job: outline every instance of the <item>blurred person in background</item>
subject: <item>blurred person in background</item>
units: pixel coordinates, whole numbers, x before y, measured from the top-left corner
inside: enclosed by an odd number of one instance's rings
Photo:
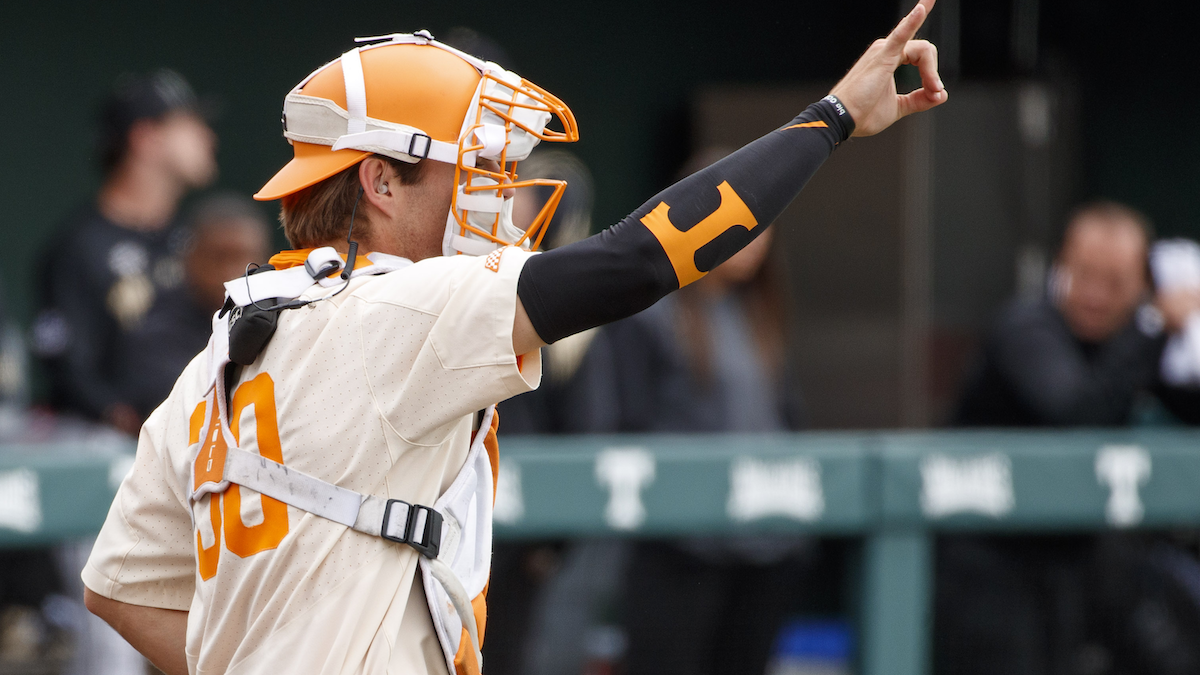
[[[985,339],[981,363],[968,381],[954,421],[961,426],[1123,426],[1132,422],[1139,395],[1154,393],[1175,416],[1188,423],[1200,423],[1200,391],[1163,385],[1159,377],[1159,365],[1166,336],[1180,331],[1192,313],[1200,310],[1200,291],[1182,290],[1153,293],[1147,260],[1153,233],[1147,217],[1128,207],[1112,202],[1098,202],[1081,206],[1070,218],[1052,274],[1049,294],[1033,302],[1018,300],[1008,306]]]
[[[1200,563],[1173,541],[1147,534],[1105,536],[1006,537],[958,536],[942,538],[937,550],[934,668],[936,675],[1153,673],[1160,675],[1200,672],[1200,597],[1191,589],[1200,588]],[[1200,311],[1200,293],[1193,289],[1154,290],[1147,258],[1153,234],[1148,218],[1130,207],[1105,201],[1082,205],[1069,218],[1046,297],[1010,303],[985,339],[981,361],[968,380],[955,420],[958,425],[1048,427],[1127,426],[1136,421],[1138,409],[1152,394],[1182,422],[1200,423],[1200,389],[1164,384],[1160,366],[1165,342]]]
[[[628,433],[778,432],[802,428],[805,413],[794,378],[788,377],[786,305],[778,259],[769,256],[772,230],[768,228],[758,239],[698,281],[636,315],[601,329],[585,367],[594,387],[609,394],[590,408],[592,430]],[[776,635],[801,594],[815,555],[810,541],[801,537],[751,536],[639,542],[632,545],[619,598],[628,648],[624,659],[628,675],[653,673],[763,675]],[[684,167],[684,176],[711,164],[728,154],[722,149],[698,152]]]
[[[185,240],[175,222],[178,204],[189,191],[209,185],[216,176],[215,135],[206,122],[198,100],[187,82],[174,71],[160,70],[149,75],[125,75],[100,110],[98,150],[104,182],[94,202],[70,214],[50,243],[41,266],[43,295],[33,329],[33,350],[46,366],[50,381],[50,405],[56,410],[107,423],[127,433],[136,434],[142,420],[129,392],[121,389],[122,374],[116,370],[124,340],[140,326],[158,296],[183,284],[184,271],[180,253]]]
[[[184,221],[187,242],[182,251],[184,284],[164,291],[137,327],[122,341],[117,358],[118,388],[143,421],[166,398],[175,382],[188,363],[205,348],[211,334],[213,314],[221,308],[225,298],[224,282],[242,276],[250,264],[266,260],[270,253],[269,226],[257,205],[249,198],[231,194],[222,194],[203,199],[192,208]]]
[[[216,139],[190,86],[178,73],[163,69],[147,75],[123,75],[99,111],[97,153],[104,180],[94,201],[70,214],[52,237],[40,266],[40,307],[33,326],[32,350],[46,368],[50,387],[50,404],[54,411],[105,423],[125,433],[136,434],[143,420],[136,398],[142,385],[121,356],[158,299],[183,285],[185,274],[182,253],[188,237],[176,221],[177,208],[187,193],[210,184],[216,175]],[[59,545],[55,553],[76,618],[70,619],[71,610],[59,610],[75,630],[75,653],[67,673],[94,675],[128,675],[145,672],[145,660],[109,626],[83,609],[79,574],[91,548],[90,540]]]

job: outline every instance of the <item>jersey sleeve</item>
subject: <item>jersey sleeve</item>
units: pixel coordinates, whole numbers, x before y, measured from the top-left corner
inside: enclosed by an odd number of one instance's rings
[[[461,417],[537,387],[542,374],[539,350],[519,357],[514,352],[512,338],[517,302],[517,283],[524,264],[534,255],[512,246],[485,257],[459,256],[429,259],[391,276],[362,298],[360,326],[366,377],[379,412],[405,441],[418,445],[438,445]]]
[[[95,593],[124,603],[176,610],[189,610],[194,592],[195,572],[193,530],[187,499],[181,488],[183,483],[171,463],[170,448],[188,442],[187,416],[176,403],[177,391],[147,419],[141,433],[133,468],[118,490],[82,575],[83,583]]]

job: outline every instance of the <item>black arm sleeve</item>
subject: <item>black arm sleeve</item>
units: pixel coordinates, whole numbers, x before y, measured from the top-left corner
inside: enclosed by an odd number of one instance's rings
[[[757,237],[792,201],[837,145],[851,135],[855,125],[842,104],[831,96],[810,106],[789,124],[753,142],[720,161],[661,192],[616,225],[588,239],[535,256],[526,263],[518,283],[518,294],[537,334],[547,343],[636,313],[719,265]]]

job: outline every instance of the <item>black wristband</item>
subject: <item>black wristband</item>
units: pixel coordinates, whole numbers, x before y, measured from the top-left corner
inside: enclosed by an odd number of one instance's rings
[[[839,143],[851,137],[855,128],[855,123],[847,108],[835,95],[829,94],[818,103],[822,108],[829,107],[833,108],[833,114],[832,121],[836,121],[836,128],[841,131],[841,135]]]

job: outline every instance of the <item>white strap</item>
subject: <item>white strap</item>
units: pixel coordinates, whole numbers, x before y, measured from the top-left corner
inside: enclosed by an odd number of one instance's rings
[[[302,265],[282,270],[275,270],[241,277],[224,283],[227,294],[238,307],[275,298],[294,298],[299,296],[315,283]]]
[[[208,387],[210,390],[221,377],[225,364],[229,363],[228,348],[228,329],[229,323],[227,317],[220,316],[220,312],[214,312],[212,319],[212,333],[206,349],[206,360],[208,365],[207,376]]]
[[[365,81],[359,48],[355,48],[343,54],[341,60],[349,118],[347,129],[350,134],[365,132],[367,111],[366,102]]]
[[[393,44],[407,44],[430,45],[454,54],[466,61],[481,72],[501,69],[496,64],[484,61],[436,40],[427,30],[421,30],[411,34],[403,33],[396,33],[384,35],[367,37],[355,37],[355,43],[372,43],[361,48],[366,49]]]
[[[341,254],[331,247],[321,247],[311,251],[306,260],[307,266],[297,266],[281,270],[274,270],[241,277],[224,283],[227,294],[237,306],[243,307],[252,303],[276,298],[295,299],[316,283],[326,287],[334,287],[345,283],[336,273],[318,281],[313,278],[308,269],[319,270],[330,262],[339,262],[339,268],[344,264]],[[402,269],[412,264],[408,259],[372,251],[366,257],[373,264],[357,266],[351,274],[351,278],[369,275],[383,274]]]
[[[451,568],[439,559],[422,558],[422,564],[426,564],[434,577],[443,587],[462,623],[468,634],[479,671],[482,671],[483,662],[478,634],[478,630],[473,607],[465,589],[458,577]]]
[[[466,193],[460,186],[456,200],[456,204],[458,209],[490,213],[499,213],[503,210],[504,198],[482,193]]]
[[[508,132],[503,126],[485,123],[475,128],[473,133],[476,138],[484,147],[478,151],[480,157],[491,159],[498,159],[507,145],[508,137]]]
[[[362,495],[289,468],[272,460],[236,447],[227,447],[226,452],[224,479],[319,516],[350,527],[354,526],[359,516],[360,506],[364,499]],[[378,534],[380,524],[376,523],[374,532]]]
[[[404,537],[411,507],[404,502],[358,493],[308,475],[257,454],[251,453],[236,447],[227,447],[223,474],[224,484],[235,483],[310,513],[346,526],[368,535],[400,538]],[[423,532],[427,515],[425,509],[417,509],[414,532]],[[392,512],[387,524],[387,532],[383,531],[384,516],[390,505]],[[447,521],[443,519],[443,530]]]
[[[350,148],[390,155],[398,153],[417,158],[427,158],[446,163],[457,163],[458,146],[450,143],[434,140],[422,132],[385,129],[375,129],[356,133],[351,133],[338,137],[331,147],[334,151]]]

